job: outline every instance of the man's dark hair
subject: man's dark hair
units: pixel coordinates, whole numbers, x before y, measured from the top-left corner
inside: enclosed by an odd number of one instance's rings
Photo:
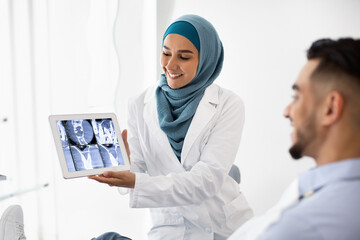
[[[311,79],[315,82],[332,83],[340,93],[342,93],[347,102],[351,105],[350,110],[352,116],[356,123],[360,123],[360,39],[344,38],[337,40],[325,39],[321,39],[313,43],[307,53],[307,60],[315,59],[319,59],[320,61],[318,65],[311,75]]]
[[[316,59],[320,59],[320,63],[313,73],[313,75],[323,73],[334,74],[338,75],[344,73],[351,76],[355,78],[360,87],[360,39],[344,38],[337,40],[325,39],[321,39],[314,42],[311,46],[307,52],[307,60]]]

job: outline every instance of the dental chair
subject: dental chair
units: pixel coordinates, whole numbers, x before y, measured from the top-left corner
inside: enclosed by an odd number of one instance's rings
[[[229,172],[229,176],[231,176],[239,185],[241,181],[241,176],[240,172],[239,167],[234,164],[233,164]]]

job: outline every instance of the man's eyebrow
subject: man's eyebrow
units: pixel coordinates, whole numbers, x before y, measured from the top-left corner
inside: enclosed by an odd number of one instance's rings
[[[190,50],[178,50],[178,52],[183,53],[190,53],[194,54],[195,53]],[[170,48],[165,45],[163,45],[163,48],[167,49],[165,50],[170,50]]]
[[[297,84],[293,84],[292,87],[293,90],[298,91],[299,91],[299,86]]]

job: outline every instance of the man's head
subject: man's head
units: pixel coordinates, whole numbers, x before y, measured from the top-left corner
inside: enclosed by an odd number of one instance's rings
[[[290,150],[290,154],[296,159],[306,156],[310,156],[316,158],[324,152],[324,146],[329,147],[335,140],[345,135],[349,138],[360,135],[360,40],[346,39],[341,39],[336,41],[328,39],[322,39],[313,43],[307,53],[308,62],[306,63],[293,86],[295,92],[293,101],[289,104],[284,113],[285,117],[289,118],[294,128],[292,135],[292,140],[293,144]]]

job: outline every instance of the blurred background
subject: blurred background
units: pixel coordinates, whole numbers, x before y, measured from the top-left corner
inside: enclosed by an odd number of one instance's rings
[[[240,187],[257,215],[263,213],[278,200],[283,190],[298,174],[314,166],[312,159],[292,160],[287,150],[290,145],[290,124],[282,115],[283,110],[292,97],[291,87],[305,61],[305,51],[315,39],[321,38],[360,37],[360,0],[224,0],[61,0],[0,0],[0,174],[7,175],[7,180],[0,182],[0,215],[10,204],[20,204],[24,209],[25,231],[28,239],[65,240],[90,239],[107,231],[115,231],[135,239],[145,239],[150,225],[147,209],[129,209],[127,196],[118,195],[117,189],[97,183],[86,178],[67,180],[63,179],[48,121],[49,114],[99,112],[116,112],[122,130],[127,127],[127,106],[129,100],[157,81],[161,72],[159,61],[162,36],[168,24],[181,15],[190,13],[201,15],[214,24],[223,43],[225,51],[224,67],[216,83],[237,93],[244,100],[246,109],[245,125],[236,163],[240,168],[242,176]]]

